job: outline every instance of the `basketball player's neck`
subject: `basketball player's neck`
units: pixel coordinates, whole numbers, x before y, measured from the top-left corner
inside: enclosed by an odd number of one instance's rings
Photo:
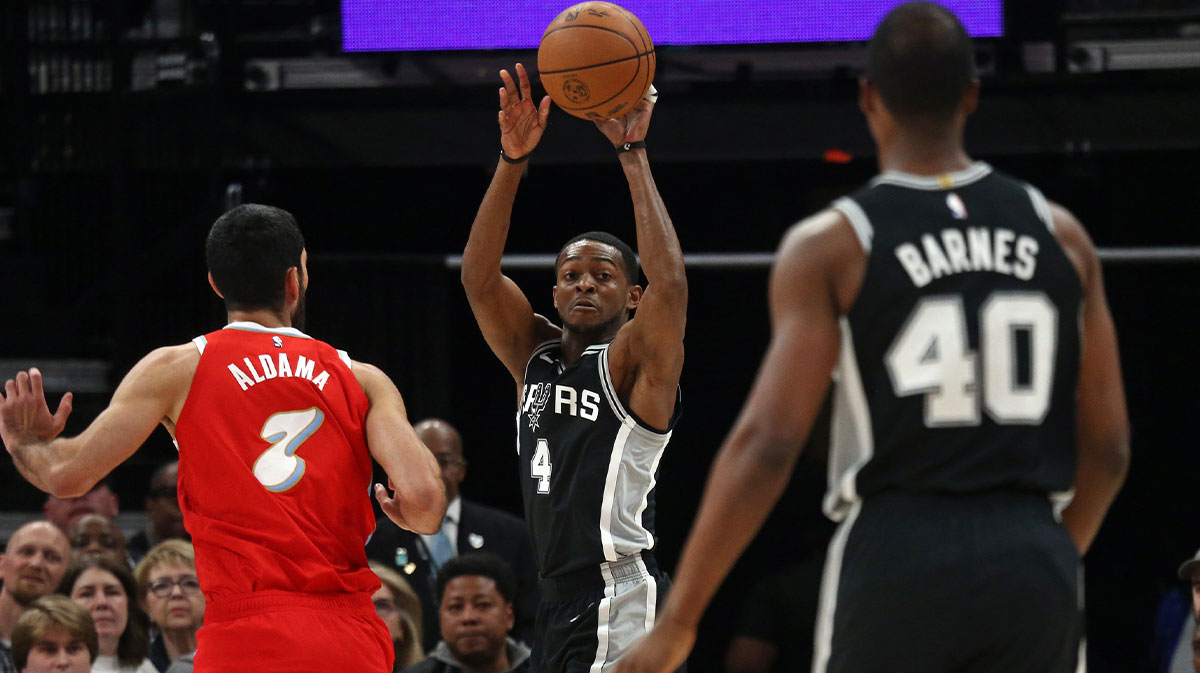
[[[620,326],[616,328],[606,329],[602,332],[581,333],[564,327],[562,334],[562,361],[569,365],[577,360],[586,348],[596,345],[609,343],[614,339]]]
[[[931,176],[963,170],[969,167],[973,161],[964,150],[961,132],[956,132],[933,135],[910,132],[899,132],[887,142],[878,143],[880,172],[899,172],[916,175]]]
[[[249,311],[239,310],[232,310],[227,313],[227,323],[242,322],[253,322],[268,328],[292,327],[292,321],[285,314],[269,310],[262,309]]]

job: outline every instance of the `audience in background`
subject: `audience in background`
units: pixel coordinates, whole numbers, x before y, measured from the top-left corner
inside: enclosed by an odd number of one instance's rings
[[[46,595],[34,601],[17,622],[12,632],[13,656],[16,670],[26,673],[88,673],[98,655],[98,638],[91,618],[88,612],[62,595]]]
[[[446,421],[431,417],[414,424],[413,430],[434,455],[440,467],[448,505],[441,530],[432,535],[419,535],[402,529],[385,516],[376,522],[376,530],[366,547],[368,557],[392,568],[405,577],[420,598],[423,606],[423,648],[430,651],[438,641],[438,605],[435,599],[437,570],[452,557],[471,552],[488,552],[496,554],[510,564],[516,576],[516,623],[513,636],[532,643],[533,623],[539,599],[537,572],[527,525],[523,520],[504,511],[474,502],[460,496],[460,486],[468,472],[460,433]]]
[[[196,634],[202,623],[205,610],[205,602],[196,574],[194,549],[189,542],[174,539],[164,541],[151,549],[138,565],[134,573],[138,589],[138,599],[148,616],[154,631],[150,647],[149,658],[159,671],[166,671],[173,662],[196,651]]]
[[[90,612],[98,636],[99,654],[92,668],[92,673],[158,673],[147,657],[149,646],[146,615],[136,603],[137,589],[133,575],[126,565],[102,556],[85,558],[71,564],[63,578],[58,590]]]
[[[153,547],[163,541],[170,539],[191,540],[183,525],[183,517],[179,506],[177,492],[178,470],[178,462],[174,461],[161,466],[151,477],[145,501],[147,520],[145,529],[131,536],[127,544],[131,558],[137,563]]]
[[[49,495],[43,507],[46,518],[57,526],[65,534],[69,534],[75,523],[83,516],[93,513],[101,514],[115,521],[119,513],[119,499],[112,489],[107,479],[102,479],[88,492],[81,496],[70,498],[57,498]]]
[[[14,532],[0,557],[0,612],[0,673],[16,673],[19,669],[14,664],[10,645],[14,629],[20,617],[37,599],[53,592],[63,576],[70,556],[70,545],[65,535],[50,522],[41,520],[27,523]]]
[[[129,564],[124,535],[114,521],[103,514],[93,513],[80,517],[71,528],[69,534],[73,560],[90,557],[104,556],[120,563]]]
[[[514,625],[515,580],[511,567],[498,556],[488,553],[470,553],[450,559],[438,572],[439,617],[442,639],[426,659],[406,669],[406,673],[493,673],[524,672],[529,670],[529,648],[507,635]]]
[[[373,561],[368,564],[381,580],[381,587],[372,597],[377,615],[387,624],[395,649],[395,663],[392,671],[400,671],[421,660],[424,656],[422,645],[422,608],[420,600],[407,581],[398,573],[378,562]]]

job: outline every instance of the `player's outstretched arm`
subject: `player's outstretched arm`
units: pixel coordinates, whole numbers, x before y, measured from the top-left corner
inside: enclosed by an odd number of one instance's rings
[[[674,226],[654,181],[645,148],[637,148],[618,154],[628,182],[634,209],[638,251],[647,282],[634,319],[615,340],[610,352],[610,362],[619,378],[623,369],[634,372],[635,380],[630,403],[636,413],[654,426],[663,427],[670,421],[675,401],[675,392],[683,364],[688,288],[682,252]],[[615,147],[645,139],[655,103],[643,98],[622,118],[596,122],[597,126]]]
[[[16,379],[7,381],[3,400],[0,404],[0,436],[22,475],[38,488],[57,497],[73,497],[85,494],[98,481],[137,450],[160,422],[173,423],[185,399],[198,358],[196,348],[186,345],[156,349],[136,364],[119,385],[108,407],[78,437],[59,438],[72,405],[71,393],[64,395],[57,412],[51,416],[43,391],[42,374],[36,369],[19,373]]]
[[[1123,483],[1129,462],[1129,427],[1114,324],[1105,297],[1101,266],[1093,244],[1084,229],[1070,212],[1052,203],[1056,235],[1079,272],[1084,294],[1082,324],[1082,358],[1077,393],[1077,425],[1078,459],[1074,499],[1062,514],[1063,522],[1075,541],[1081,555],[1087,551],[1099,530],[1105,515]]]
[[[772,337],[758,375],[739,417],[713,463],[697,517],[681,556],[674,589],[670,592],[652,631],[618,662],[618,673],[666,672],[675,670],[689,653],[701,615],[719,585],[762,524],[789,481],[791,471],[823,401],[840,348],[838,314],[832,276],[839,256],[857,246],[852,231],[840,221],[840,216],[826,212],[811,218],[786,236],[773,269],[770,287]]]
[[[501,262],[510,224],[512,207],[525,163],[512,164],[501,158],[474,221],[463,256],[461,279],[470,305],[486,341],[520,386],[528,358],[538,343],[558,336],[558,330],[542,317],[535,315],[527,298],[517,285],[502,273]],[[548,119],[550,100],[547,95],[536,107],[532,100],[528,74],[519,62],[516,67],[519,83],[504,69],[500,74],[505,85],[499,89],[500,108],[498,118],[504,155],[512,159],[528,157],[540,140]]]
[[[352,370],[371,403],[366,420],[366,437],[371,456],[383,467],[394,495],[390,496],[383,484],[374,484],[374,494],[384,513],[400,527],[421,534],[434,534],[442,527],[447,505],[440,469],[433,455],[417,436],[408,420],[402,396],[392,381],[378,367],[355,361]]]

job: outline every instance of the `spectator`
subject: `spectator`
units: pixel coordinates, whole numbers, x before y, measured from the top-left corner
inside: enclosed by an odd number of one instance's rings
[[[438,572],[439,616],[443,639],[426,659],[406,669],[405,673],[523,673],[529,669],[529,649],[507,635],[514,625],[515,581],[511,567],[496,555],[487,553],[471,553],[449,560]]]
[[[196,574],[194,549],[190,543],[177,539],[169,539],[152,548],[138,565],[134,573],[138,589],[138,600],[147,613],[155,632],[151,641],[149,659],[159,671],[166,671],[173,662],[196,651],[196,633],[201,626],[205,610],[205,602]]]
[[[378,615],[388,627],[395,649],[395,663],[392,671],[398,672],[421,660],[424,656],[422,645],[422,609],[420,600],[410,585],[400,574],[378,562],[372,561],[368,564],[382,582],[381,587],[372,597]]]
[[[101,480],[82,496],[67,498],[48,496],[43,508],[46,518],[56,525],[65,534],[69,534],[75,523],[84,515],[94,513],[102,514],[115,521],[119,513],[119,499],[112,490],[107,478]]]
[[[129,564],[124,534],[113,521],[103,514],[91,513],[80,517],[71,528],[69,536],[72,550],[72,560],[89,557],[104,556],[121,563]]]
[[[449,559],[466,552],[492,552],[508,562],[515,571],[517,579],[515,604],[517,625],[513,633],[517,639],[532,642],[534,617],[538,606],[537,572],[532,553],[532,544],[524,521],[506,512],[470,501],[460,496],[460,485],[468,472],[461,437],[455,428],[445,421],[430,418],[413,425],[415,432],[438,460],[449,504],[442,530],[432,535],[418,535],[402,529],[383,516],[377,521],[376,531],[366,546],[368,558],[390,566],[405,577],[421,599],[423,610],[423,648],[428,652],[438,641],[438,607],[434,598],[437,569]]]
[[[23,613],[35,600],[54,591],[65,571],[70,554],[70,547],[66,536],[55,526],[46,520],[28,522],[16,530],[0,556],[0,580],[4,581],[0,589],[0,673],[16,673],[17,669],[13,663],[10,640],[15,626]]]
[[[158,673],[146,657],[149,647],[146,615],[133,599],[137,594],[134,577],[126,565],[104,557],[84,558],[72,564],[64,576],[58,591],[67,595],[76,603],[90,612],[97,632],[99,648],[99,655],[93,665],[91,673]]]
[[[148,550],[164,540],[179,539],[190,541],[190,537],[183,526],[183,516],[179,506],[177,492],[178,470],[178,460],[161,466],[152,476],[145,502],[147,520],[145,529],[131,536],[127,544],[131,557],[138,563]]]
[[[1152,654],[1153,673],[1192,673],[1194,652],[1193,633],[1200,618],[1200,550],[1195,556],[1181,564],[1177,572],[1178,578],[1188,583],[1185,587],[1174,585],[1165,594],[1159,605],[1155,619],[1154,638]]]
[[[88,612],[64,596],[48,595],[35,600],[20,618],[13,630],[13,649],[15,668],[23,673],[88,673],[98,654],[98,639],[92,620]]]

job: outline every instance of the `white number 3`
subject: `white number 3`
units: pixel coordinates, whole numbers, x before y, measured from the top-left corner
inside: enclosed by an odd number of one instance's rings
[[[263,425],[260,436],[272,445],[258,457],[253,466],[253,474],[267,490],[276,493],[285,491],[296,485],[305,474],[306,465],[304,460],[294,455],[298,449],[322,424],[324,416],[320,410],[315,407],[304,410],[275,413]]]
[[[548,443],[546,439],[542,438],[537,441],[535,453],[531,462],[531,474],[532,478],[538,479],[537,490],[538,494],[549,494],[550,490],[550,479],[552,472],[552,465],[550,458]]]

